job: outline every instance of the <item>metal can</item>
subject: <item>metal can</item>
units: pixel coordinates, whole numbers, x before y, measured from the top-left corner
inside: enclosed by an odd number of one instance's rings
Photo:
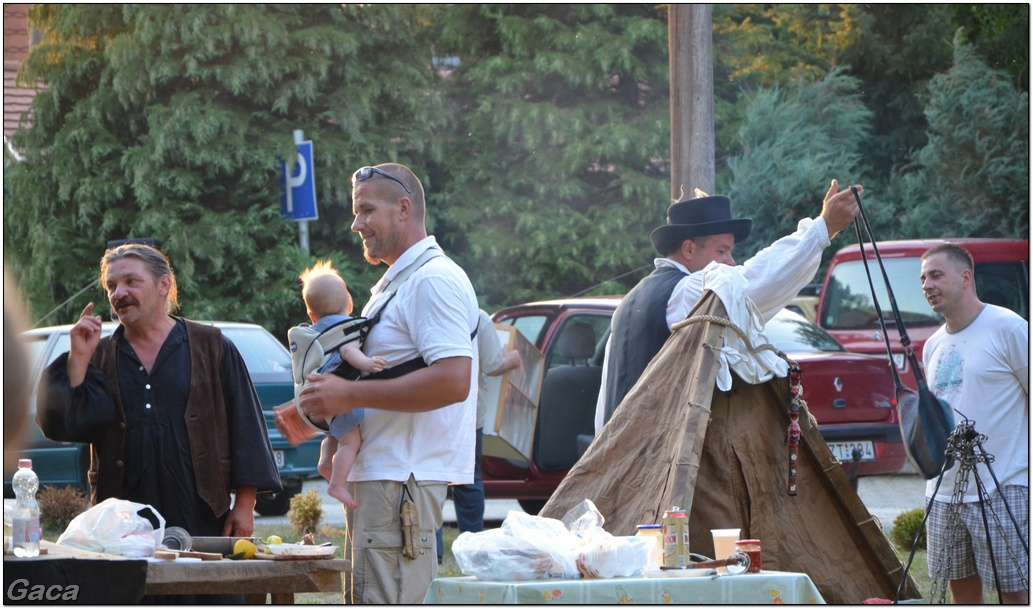
[[[663,565],[667,567],[686,568],[690,565],[690,541],[687,512],[676,506],[669,510],[665,511],[662,522],[663,541],[664,545]]]

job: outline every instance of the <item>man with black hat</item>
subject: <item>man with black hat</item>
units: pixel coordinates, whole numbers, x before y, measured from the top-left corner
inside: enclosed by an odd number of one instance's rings
[[[749,237],[753,219],[732,219],[729,198],[718,195],[680,201],[668,207],[667,225],[658,228],[650,235],[654,248],[665,257],[655,259],[656,270],[638,283],[624,298],[614,314],[603,367],[602,384],[597,404],[596,429],[597,434],[671,334],[671,325],[684,319],[703,294],[703,269],[712,262],[736,266],[732,254],[735,244]],[[850,189],[840,191],[837,180],[832,180],[819,219],[801,219],[796,232],[780,239],[737,268],[748,281],[747,294],[767,321],[788,303],[816,274],[824,249],[838,232],[849,226],[859,211]],[[858,192],[863,192],[863,187],[856,185]]]

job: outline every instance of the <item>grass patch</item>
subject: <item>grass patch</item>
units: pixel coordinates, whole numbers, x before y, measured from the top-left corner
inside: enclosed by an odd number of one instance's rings
[[[451,550],[452,543],[459,534],[458,529],[453,525],[445,524],[443,531],[444,552],[441,564],[438,568],[438,577],[453,577],[462,576]],[[295,594],[295,604],[340,604],[348,598],[343,592],[331,592],[329,593],[301,593]],[[317,543],[323,543],[330,541],[338,547],[335,558],[344,558],[345,538],[346,530],[323,525],[315,535]],[[287,524],[281,525],[266,525],[256,524],[255,535],[264,538],[270,535],[279,535],[285,543],[292,543],[300,541],[292,526]]]
[[[930,604],[930,597],[932,593],[932,586],[933,582],[929,575],[927,550],[919,548],[916,552],[909,570],[910,575],[915,581],[923,604]],[[999,604],[999,596],[996,590],[990,589],[984,589],[983,598],[985,604]],[[906,567],[911,548],[907,548],[902,551],[898,549],[902,564]],[[938,587],[936,597],[932,599],[931,604],[940,604],[940,591]],[[951,603],[952,599],[949,589],[945,595],[945,603]]]

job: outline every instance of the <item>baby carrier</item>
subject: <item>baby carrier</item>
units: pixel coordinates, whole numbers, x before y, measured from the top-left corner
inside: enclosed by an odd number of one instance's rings
[[[300,392],[307,380],[307,375],[313,372],[333,373],[349,380],[358,380],[360,372],[343,360],[332,370],[325,370],[326,366],[342,346],[357,340],[360,341],[360,349],[371,326],[369,319],[362,317],[353,317],[334,324],[320,331],[316,330],[312,325],[305,324],[290,328],[288,332],[289,347],[292,354],[292,369],[295,387],[295,404],[299,405]],[[324,432],[329,431],[329,421],[314,422],[303,416],[304,421],[314,430]]]
[[[410,275],[432,259],[444,255],[440,250],[433,248],[425,251],[414,262],[391,281],[385,290],[388,296],[375,314],[369,317],[355,317],[336,323],[321,331],[314,330],[307,324],[291,328],[288,332],[289,347],[292,354],[292,369],[295,386],[294,405],[302,421],[313,430],[324,433],[329,431],[329,420],[314,422],[304,415],[300,406],[300,394],[309,374],[320,370],[340,347],[356,340],[364,342],[367,335],[374,325],[379,322],[381,314],[402,284]],[[361,373],[342,359],[341,364],[331,372],[350,380],[358,380]],[[412,366],[409,362],[377,374],[374,378],[386,378],[400,375],[422,366]],[[426,365],[420,358],[419,363]]]

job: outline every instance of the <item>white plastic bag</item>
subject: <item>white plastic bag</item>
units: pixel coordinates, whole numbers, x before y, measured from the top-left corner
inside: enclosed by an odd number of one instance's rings
[[[603,529],[604,518],[595,505],[590,499],[586,499],[579,504],[571,508],[562,518],[562,523],[568,531],[576,537],[586,542],[597,536],[610,537],[612,536]]]
[[[554,578],[575,579],[580,577],[575,561],[571,535],[560,521],[527,514],[513,510],[509,512],[501,527],[476,533],[464,532],[453,542],[452,552],[462,572],[489,581],[522,581]]]
[[[511,510],[499,528],[476,533],[464,532],[452,544],[452,552],[462,573],[490,581],[522,581],[554,578],[575,579],[582,577],[605,578],[626,576],[639,573],[647,566],[648,550],[644,540],[628,537],[615,537],[602,528],[604,518],[592,501],[587,499],[572,509],[560,520],[531,515]]]
[[[574,539],[575,547],[575,562],[580,573],[587,578],[602,578],[625,577],[641,573],[648,563],[648,548],[640,540],[633,537],[620,537],[612,535],[603,528],[605,519],[590,499],[587,499],[570,509],[562,518],[562,522]]]
[[[75,517],[58,539],[58,544],[90,551],[121,555],[131,557],[148,557],[152,555],[164,536],[165,519],[151,506],[115,498],[109,498]],[[156,530],[148,519],[137,513],[144,509],[148,509],[156,516],[160,527]]]

